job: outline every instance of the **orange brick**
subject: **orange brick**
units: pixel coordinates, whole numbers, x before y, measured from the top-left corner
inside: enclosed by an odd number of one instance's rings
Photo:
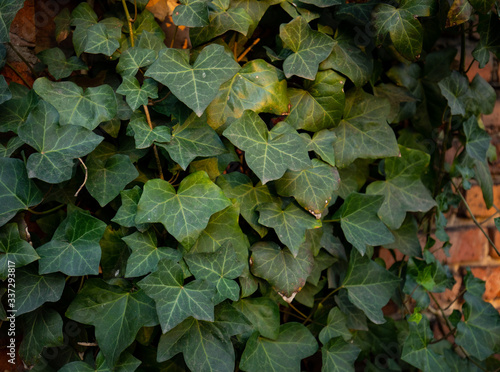
[[[485,301],[492,301],[500,297],[500,267],[479,267],[471,269],[473,275],[480,279],[485,281],[485,292],[483,297]]]
[[[483,115],[482,118],[484,124],[486,128],[498,128],[499,125],[500,127],[500,101],[498,98],[497,100],[493,111],[494,112],[489,115]]]
[[[390,268],[395,262],[395,261],[389,249],[384,248],[380,248],[379,253],[379,258],[382,258],[385,262],[387,268]],[[404,256],[398,249],[392,251],[396,254],[397,261],[401,261]]]
[[[483,196],[481,189],[479,185],[473,185],[470,190],[467,190],[465,198],[472,212],[476,218],[482,218],[491,216],[495,212],[494,208],[487,209],[484,201]],[[500,185],[493,185],[494,205],[500,205]]]
[[[446,260],[450,264],[457,264],[464,263],[479,262],[483,260],[489,246],[489,242],[488,241],[479,228],[472,228],[468,229],[458,230],[448,232],[452,246],[450,249],[450,257]]]

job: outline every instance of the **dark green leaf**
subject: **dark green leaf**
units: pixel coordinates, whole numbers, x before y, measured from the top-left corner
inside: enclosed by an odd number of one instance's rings
[[[126,101],[134,112],[138,108],[143,105],[148,105],[148,98],[158,98],[158,87],[156,82],[152,79],[145,79],[141,87],[136,78],[132,76],[123,76],[123,81],[121,85],[117,88],[116,92],[126,96]]]
[[[122,201],[122,205],[121,205],[112,221],[122,226],[127,227],[136,227],[139,231],[143,231],[147,229],[148,224],[136,224],[135,220],[137,212],[137,208],[140,198],[142,194],[142,190],[138,186],[134,186],[134,188],[128,190],[124,190],[120,191]]]
[[[416,220],[411,214],[407,214],[406,218],[400,227],[396,230],[391,231],[395,238],[394,243],[383,244],[385,248],[393,249],[397,249],[405,255],[411,256],[422,257],[422,248],[419,241],[418,236],[418,225]]]
[[[74,56],[67,59],[62,50],[58,48],[50,48],[52,49],[47,49],[36,55],[42,62],[48,66],[49,73],[57,80],[70,76],[73,71],[78,70],[88,70],[87,65],[77,57]]]
[[[130,252],[125,243],[122,239],[128,231],[128,229],[120,226],[116,230],[114,225],[110,224],[106,228],[102,238],[99,243],[101,247],[101,261],[100,263],[104,280],[111,279],[118,277],[123,277],[126,270],[126,266],[127,260],[130,255]]]
[[[479,127],[476,117],[472,116],[463,123],[464,131],[466,138],[466,150],[469,156],[481,162],[486,161],[486,155],[490,144],[491,138],[487,132],[483,129]]]
[[[143,115],[137,115],[132,117],[129,123],[129,128],[131,128],[134,133],[135,147],[139,149],[146,148],[150,147],[154,142],[158,142],[162,143],[166,142],[170,142],[172,138],[169,127],[162,125],[157,126],[152,129],[149,125],[145,116]],[[177,138],[176,141],[180,141]]]
[[[4,157],[8,158],[9,157],[20,147],[25,143],[17,136],[10,138],[9,140],[5,146],[4,147],[1,143],[0,146],[0,157]]]
[[[0,123],[0,132],[5,132],[12,131],[17,133],[18,127],[24,123],[33,107],[35,107],[38,101],[38,97],[34,90],[28,90],[25,86],[14,83],[10,83],[9,88],[12,94],[12,98],[4,103],[0,107],[0,116],[2,119]]]
[[[323,368],[322,369],[323,372],[354,372],[354,363],[361,351],[357,346],[347,343],[339,337],[330,340],[322,349]]]
[[[333,307],[335,308],[331,309],[328,315],[327,325],[322,329],[318,337],[322,344],[327,344],[330,339],[341,336],[346,341],[352,338],[352,335],[347,327],[347,317],[342,313],[338,307]]]
[[[278,306],[272,299],[265,297],[258,298],[254,298],[242,299],[232,305],[241,312],[247,318],[258,333],[265,337],[273,340],[278,338],[280,323],[280,315]]]
[[[468,92],[468,79],[462,75],[457,71],[453,71],[451,75],[441,80],[438,84],[441,92],[448,102],[450,109],[452,115],[465,115],[465,104],[464,100]]]
[[[11,24],[15,17],[17,13],[23,6],[24,2],[20,0],[0,0],[0,43],[10,42],[9,32]]]
[[[71,12],[71,25],[77,27],[81,25],[86,26],[90,26],[98,22],[98,18],[96,14],[88,3],[81,3]]]
[[[300,135],[309,142],[307,146],[308,151],[314,151],[322,160],[326,162],[332,166],[335,166],[335,155],[333,145],[337,138],[333,131],[327,130],[326,129],[315,133],[311,139],[305,132]]]
[[[492,12],[488,15],[479,17],[480,21],[477,30],[480,36],[480,40],[476,47],[472,53],[473,57],[479,62],[479,67],[482,68],[490,61],[490,52],[496,55],[500,55],[500,20],[498,16]]]
[[[32,246],[26,241],[20,238],[17,224],[14,223],[8,224],[0,228],[0,280],[6,280],[8,274],[9,262],[14,262],[15,267],[22,267],[40,258],[39,256]]]
[[[488,13],[492,8],[496,1],[492,0],[469,0],[469,2],[474,8],[476,10],[481,13]]]
[[[4,103],[4,102],[9,100],[12,98],[12,94],[6,81],[4,75],[0,76],[0,104]]]
[[[138,73],[139,68],[148,66],[153,63],[156,57],[156,53],[155,50],[137,47],[133,47],[128,49],[120,55],[119,61],[116,67],[116,71],[124,77],[127,76],[134,76]]]
[[[209,25],[207,1],[205,0],[182,0],[180,5],[175,8],[172,17],[174,24],[178,26],[180,25],[188,27],[201,27]]]

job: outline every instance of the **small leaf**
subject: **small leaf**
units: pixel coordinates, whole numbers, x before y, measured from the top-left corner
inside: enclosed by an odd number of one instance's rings
[[[321,222],[300,208],[292,202],[284,208],[280,203],[272,202],[274,203],[266,203],[261,205],[257,208],[260,214],[259,222],[265,226],[274,228],[281,242],[289,248],[295,258],[299,252],[299,248],[305,241],[305,236],[306,230],[321,227]]]
[[[311,139],[305,132],[300,135],[309,142],[307,146],[308,151],[314,151],[324,161],[334,167],[335,165],[335,154],[334,150],[333,145],[337,138],[333,131],[327,130],[325,129],[315,133]]]
[[[0,204],[2,207],[0,210],[0,227],[5,224],[20,210],[24,210],[32,206],[37,205],[42,201],[42,194],[33,181],[29,179],[23,161],[18,159],[8,158],[0,158]]]
[[[155,50],[145,48],[135,47],[131,47],[121,54],[119,61],[116,67],[116,71],[124,77],[128,76],[132,77],[136,75],[139,69],[139,68],[146,67],[152,64],[156,58],[156,54]]]
[[[138,108],[143,105],[148,105],[148,98],[158,98],[158,87],[156,82],[152,79],[144,79],[142,87],[141,87],[138,81],[135,77],[131,76],[123,76],[123,81],[121,85],[117,88],[116,92],[126,96],[126,100],[132,110],[134,111]]]
[[[4,157],[7,158],[11,156],[17,149],[21,147],[24,143],[18,136],[14,137],[10,138],[6,145],[4,147],[1,143],[0,146],[0,157]]]
[[[4,103],[0,107],[0,116],[2,119],[0,123],[0,132],[7,132],[11,131],[17,133],[18,129],[26,120],[32,108],[36,106],[38,102],[38,96],[33,89],[31,90],[22,85],[11,83],[9,86],[12,96],[12,98]]]
[[[0,78],[0,104],[4,103],[4,102],[9,100],[12,98],[12,94],[6,81],[4,76],[2,75]]]
[[[85,26],[90,26],[98,22],[98,18],[96,14],[88,3],[79,3],[71,13],[71,26],[75,26],[77,27],[82,25]]]
[[[491,10],[495,3],[495,1],[493,0],[469,0],[469,3],[473,6],[475,10],[481,13],[487,13]]]
[[[93,217],[88,212],[77,209],[68,214],[68,217],[59,225],[54,234],[51,241],[38,248],[36,252],[40,255],[39,272],[43,274],[60,271],[70,276],[95,275],[99,273],[99,263],[101,256],[101,250],[99,242],[103,235],[107,224]]]
[[[9,32],[11,24],[15,17],[17,13],[23,6],[24,2],[17,0],[0,0],[0,43],[5,43],[10,41]]]
[[[182,50],[178,49],[164,49],[160,54],[158,58],[147,70],[146,75],[154,79],[167,86],[175,96],[193,110],[200,117],[209,104],[216,96],[219,88],[223,83],[231,78],[241,68],[234,59],[228,56],[221,45],[210,44],[201,51],[193,66],[189,65],[189,55]]]
[[[354,363],[361,351],[357,346],[347,343],[339,337],[330,340],[322,349],[323,368],[322,369],[323,372],[354,372]]]
[[[319,339],[323,344],[327,344],[330,339],[341,336],[346,342],[353,337],[346,325],[347,321],[347,317],[342,313],[338,307],[333,307],[335,308],[331,309],[328,315],[327,325],[322,329],[319,335]]]
[[[140,281],[138,285],[145,291],[147,295],[154,299],[156,303],[156,308],[163,334],[171,330],[187,318],[191,316],[199,320],[214,321],[214,304],[212,300],[215,294],[215,288],[208,282],[204,280],[194,280],[184,285],[184,276],[182,268],[178,263],[168,259],[163,259],[158,264],[157,270]]]
[[[86,31],[87,34],[86,38],[84,52],[95,54],[103,54],[107,56],[111,56],[120,46],[119,41],[115,39],[108,29],[105,24],[101,23],[90,26]]]
[[[298,171],[308,167],[311,163],[307,154],[306,143],[302,137],[292,128],[287,124],[282,122],[277,124],[271,131],[268,131],[266,125],[259,116],[255,112],[247,110],[240,118],[232,123],[230,127],[225,130],[223,134],[226,137],[236,146],[245,152],[245,158],[248,165],[264,184],[271,180],[281,178],[287,169]]]
[[[249,320],[251,324],[258,333],[267,338],[274,340],[278,338],[280,325],[280,315],[278,306],[274,301],[267,297],[262,297],[256,298],[241,299],[240,301],[233,303],[233,306],[241,312]]]
[[[407,214],[407,215],[401,226],[396,230],[391,230],[392,233],[396,240],[392,243],[384,244],[384,247],[390,249],[397,249],[405,255],[411,256],[422,257],[422,248],[419,241],[418,236],[418,225],[416,220],[411,214]]]
[[[349,300],[356,306],[363,311],[370,320],[376,324],[381,324],[385,322],[381,308],[385,306],[399,284],[400,279],[376,263],[366,256],[362,256],[356,251],[352,251],[347,272],[341,286],[347,289]]]
[[[0,228],[0,279],[5,281],[8,275],[9,262],[13,262],[16,268],[24,266],[40,258],[34,248],[26,241],[20,238],[17,224],[11,223]]]
[[[135,220],[137,212],[137,208],[140,198],[142,194],[142,190],[138,186],[134,186],[134,188],[128,190],[124,190],[120,191],[122,201],[122,205],[121,205],[112,221],[122,226],[127,227],[136,227],[140,231],[146,231],[148,224],[136,224]]]
[[[468,92],[468,79],[460,74],[458,71],[452,71],[451,75],[441,80],[438,84],[442,94],[448,102],[450,109],[452,115],[465,115],[465,104],[464,100]]]
[[[300,360],[307,357],[315,353],[318,349],[318,345],[314,337],[304,325],[298,323],[290,322],[280,326],[279,336],[276,340],[272,340],[259,336],[259,332],[254,332],[248,340],[244,351],[241,357],[240,368],[245,371],[252,372],[272,371],[281,372],[296,371],[300,370]]]
[[[34,82],[33,89],[46,101],[54,106],[58,111],[60,115],[60,123],[63,125],[69,124],[78,125],[91,130],[95,129],[101,122],[111,120],[117,114],[117,105],[115,93],[109,85],[102,85],[95,87],[84,89],[71,82],[52,82],[44,77],[38,79]]]
[[[463,123],[464,128],[464,132],[466,136],[466,150],[469,156],[478,161],[482,162],[486,161],[486,155],[490,144],[491,138],[487,132],[479,127],[476,117],[472,116]]]
[[[490,61],[490,52],[496,55],[500,54],[500,20],[498,16],[492,12],[488,15],[484,16],[480,16],[477,30],[480,36],[480,39],[476,47],[472,53],[473,57],[479,62],[479,67],[482,68]]]
[[[170,131],[170,128],[164,125],[161,125],[151,128],[148,123],[146,117],[143,115],[137,115],[132,117],[129,123],[129,128],[133,129],[135,144],[136,149],[148,148],[155,142],[159,143],[170,142],[172,138]]]
[[[192,246],[200,234],[206,227],[211,215],[231,205],[230,201],[225,197],[221,189],[214,184],[205,172],[200,171],[191,174],[182,180],[177,192],[168,182],[159,179],[149,180],[145,185],[137,210],[136,223],[152,222],[162,222],[167,231],[185,246]]]
[[[293,196],[299,204],[317,218],[321,218],[322,213],[331,201],[334,191],[338,189],[340,178],[336,169],[324,163],[317,159],[312,159],[312,168],[307,168],[299,172],[287,171],[283,177],[276,181],[276,187],[279,194],[288,197]]]
[[[473,11],[471,5],[468,0],[454,0],[449,9],[447,16],[446,23],[446,27],[453,27],[464,23],[468,21]]]
[[[87,65],[77,57],[74,56],[67,59],[62,50],[58,48],[50,48],[52,49],[47,49],[37,54],[37,56],[40,60],[42,62],[48,66],[49,73],[57,80],[64,78],[69,77],[73,71],[78,70],[88,70]]]
[[[280,25],[280,38],[282,39],[284,47],[290,49],[293,53],[285,59],[283,66],[284,72],[287,78],[296,75],[310,80],[314,80],[318,69],[319,63],[326,59],[331,52],[334,45],[333,41],[329,36],[317,31],[313,31],[303,17],[298,17],[287,24]]]
[[[121,353],[133,342],[140,328],[144,326],[153,326],[158,324],[153,301],[141,289],[133,292],[126,291],[117,286],[110,285],[98,278],[91,278],[86,281],[84,285],[70,305],[66,313],[67,317],[80,323],[93,325],[95,329],[95,336],[101,350],[107,361],[108,365],[115,366]]]

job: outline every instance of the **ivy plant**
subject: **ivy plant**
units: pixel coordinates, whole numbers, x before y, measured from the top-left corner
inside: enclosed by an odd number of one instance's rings
[[[111,0],[104,2],[73,2],[55,17],[57,46],[39,52],[33,85],[9,83],[0,75],[0,277],[5,280],[15,265],[16,296],[2,289],[2,319],[15,310],[20,359],[33,371],[319,371],[392,370],[453,371],[498,370],[500,364],[492,355],[500,352],[500,316],[491,304],[483,301],[484,283],[468,272],[457,286],[449,267],[433,253],[450,249],[445,213],[465,200],[463,193],[475,183],[480,185],[487,208],[493,206],[492,183],[488,163],[497,157],[480,115],[493,113],[496,91],[480,76],[468,77],[471,64],[488,65],[492,54],[500,58],[499,1],[401,0],[397,1],[285,0],[181,0],[172,13],[175,35],[168,37],[143,0]],[[9,42],[9,27],[22,1],[0,0],[0,42]],[[470,56],[465,49],[468,35],[477,32],[479,39]],[[452,289],[455,296],[445,308],[439,294]],[[459,48],[443,48],[440,40],[445,33]],[[382,248],[394,257],[391,265],[380,259]],[[0,68],[6,64],[6,47],[0,44]],[[184,32],[186,39],[179,45],[171,38]]]

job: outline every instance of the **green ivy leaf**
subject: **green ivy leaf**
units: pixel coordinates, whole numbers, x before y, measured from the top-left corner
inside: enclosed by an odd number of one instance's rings
[[[362,256],[356,251],[352,251],[347,272],[342,284],[342,287],[347,289],[349,300],[357,307],[362,310],[371,321],[377,324],[383,324],[385,321],[381,308],[385,306],[399,285],[400,279],[396,276],[379,265],[366,256]]]
[[[341,336],[346,342],[352,338],[352,335],[347,327],[347,319],[346,315],[342,313],[338,307],[334,307],[329,311],[327,320],[327,324],[320,332],[318,337],[322,344],[327,344],[330,339]]]
[[[214,304],[212,300],[215,294],[215,289],[210,282],[203,280],[194,280],[184,285],[184,276],[182,268],[178,263],[168,259],[163,259],[158,264],[157,270],[139,282],[138,284],[156,303],[156,308],[163,333],[168,332],[187,318],[191,316],[199,320],[214,321]]]
[[[492,0],[469,0],[469,2],[474,8],[476,10],[481,13],[488,13],[492,8],[496,1]]]
[[[482,162],[486,161],[486,156],[490,143],[491,139],[489,135],[485,130],[480,128],[477,121],[476,117],[472,116],[463,123],[464,131],[466,138],[466,150],[469,156],[478,161]]]
[[[129,128],[133,129],[135,144],[137,149],[147,148],[151,146],[155,142],[159,143],[170,142],[172,138],[170,131],[170,128],[164,125],[161,125],[151,128],[148,123],[146,117],[143,115],[137,115],[132,117],[129,123]]]
[[[151,12],[146,9],[139,13],[136,20],[133,24],[133,29],[134,37],[137,37],[140,42],[143,33],[147,32],[153,35],[160,40],[165,41],[165,34],[158,22],[156,21],[155,17]],[[163,44],[162,48],[164,48],[164,44]],[[140,43],[138,46],[141,47]]]
[[[108,29],[105,24],[100,23],[90,26],[86,31],[87,35],[86,38],[84,52],[95,54],[103,54],[107,56],[111,56],[120,46],[119,41],[115,39]]]
[[[272,340],[259,336],[259,332],[254,332],[247,342],[245,349],[241,357],[240,365],[240,369],[250,372],[267,371],[285,372],[300,370],[300,360],[307,357],[315,353],[318,349],[318,345],[314,337],[306,327],[298,323],[290,322],[280,326],[280,330],[277,340]]]
[[[4,103],[4,102],[9,100],[12,98],[12,94],[6,81],[4,75],[0,76],[0,104]]]
[[[207,1],[205,0],[181,0],[181,4],[177,5],[173,12],[172,17],[174,24],[178,26],[180,25],[188,27],[203,27],[209,24]]]
[[[304,81],[304,89],[289,88],[288,93],[290,98],[291,108],[290,113],[286,120],[290,125],[297,129],[304,129],[310,131],[315,132],[325,129],[331,128],[339,123],[344,109],[345,96],[343,86],[344,88],[345,79],[331,70],[318,72],[314,81]]]
[[[24,2],[19,0],[0,0],[0,43],[5,43],[10,41],[9,32],[11,24],[15,17],[17,13],[23,6]]]
[[[55,302],[60,299],[65,285],[65,280],[64,276],[58,273],[57,274],[39,275],[32,266],[16,270],[16,287],[17,285],[15,308],[17,311],[16,316],[31,312],[47,302]]]
[[[292,171],[287,171],[283,177],[276,181],[276,187],[279,194],[288,197],[293,196],[299,204],[317,218],[321,218],[322,213],[331,201],[334,191],[338,189],[340,178],[337,170],[317,159],[312,159],[312,168],[307,168],[301,171],[296,172]]]
[[[280,315],[278,306],[274,301],[267,297],[262,297],[258,298],[254,298],[242,299],[232,305],[237,309],[247,318],[258,333],[267,338],[274,340],[278,338],[280,325]]]
[[[34,90],[30,90],[24,86],[14,83],[10,83],[9,88],[12,94],[12,98],[4,103],[0,107],[0,116],[2,119],[0,123],[0,132],[7,132],[11,131],[17,133],[18,129],[26,120],[32,108],[36,106],[38,102],[38,96]]]
[[[306,0],[301,2],[303,2],[303,3],[315,5],[315,6],[323,8],[335,5],[339,5],[343,3],[342,2],[341,0]]]
[[[224,174],[217,178],[217,183],[228,197],[237,199],[240,204],[242,217],[257,231],[262,238],[267,234],[267,228],[258,223],[259,215],[257,211],[257,207],[262,204],[279,200],[270,193],[268,186],[259,184],[254,186],[251,180],[244,174],[237,172],[232,172],[234,173]]]
[[[59,271],[71,276],[95,275],[99,273],[99,263],[101,256],[101,250],[99,242],[103,235],[106,228],[106,224],[96,218],[91,216],[88,212],[77,209],[68,214],[68,217],[59,225],[54,234],[51,241],[38,248],[36,252],[40,255],[39,272],[42,274],[50,273]]]
[[[16,137],[12,137],[7,143],[4,147],[1,143],[0,146],[0,157],[5,157],[5,158],[9,157],[20,147],[25,143],[17,136],[14,136]]]
[[[244,334],[252,331],[252,327],[250,322],[241,312],[231,305],[227,301],[222,303],[215,308],[215,320],[214,324],[221,330],[224,335],[229,337],[231,336]]]
[[[71,12],[71,26],[90,26],[98,22],[98,18],[96,14],[88,3],[81,3]]]
[[[245,264],[239,261],[233,248],[231,243],[227,243],[212,253],[201,253],[191,254],[185,257],[185,260],[188,265],[190,270],[197,279],[204,279],[214,284],[216,288],[217,292],[213,300],[216,305],[227,298],[236,301],[239,299],[240,287],[234,280],[242,274]]]
[[[304,286],[313,266],[313,258],[310,252],[303,249],[294,257],[287,248],[281,249],[275,242],[260,242],[253,245],[251,249],[252,253],[251,259],[252,263],[251,268],[254,275],[262,278],[269,282],[273,287],[286,301],[291,302],[295,296]]]
[[[399,151],[394,133],[387,123],[386,119],[390,111],[390,107],[389,102],[385,99],[375,97],[359,89],[349,91],[346,95],[346,101],[343,120],[340,123],[333,131],[337,137],[337,141],[334,144],[336,164],[339,168],[343,168],[349,165],[357,158],[367,158],[371,159],[398,155]]]
[[[163,259],[169,259],[178,262],[182,257],[179,251],[169,248],[157,246],[157,238],[155,232],[150,229],[143,233],[137,232],[122,238],[132,251],[132,253],[128,259],[126,270],[125,277],[136,277],[146,275],[156,270],[159,261]]]
[[[57,80],[64,78],[69,77],[73,71],[78,70],[88,70],[87,65],[77,57],[74,56],[67,59],[63,51],[59,48],[50,48],[52,49],[47,49],[37,54],[37,56],[40,60],[42,62],[48,66],[49,73]]]
[[[140,231],[146,231],[148,224],[136,224],[135,220],[137,213],[137,208],[140,198],[142,194],[142,189],[139,188],[139,186],[134,186],[134,188],[128,190],[124,190],[120,191],[122,203],[115,216],[111,221],[125,227],[136,227]]]
[[[468,0],[454,0],[449,9],[447,16],[446,23],[446,27],[453,27],[464,23],[468,21],[472,14],[473,10],[471,5]]]
[[[217,95],[207,108],[207,119],[210,126],[215,129],[223,128],[229,118],[240,118],[245,110],[251,110],[257,113],[266,112],[280,115],[288,111],[289,100],[286,89],[286,81],[280,74],[279,70],[261,59],[250,61],[243,66],[239,72],[221,86]]]
[[[10,158],[0,158],[0,205],[2,205],[0,212],[0,227],[5,224],[20,210],[24,210],[32,206],[39,204],[42,200],[43,195],[32,180],[29,179],[24,164],[22,160]]]
[[[101,249],[101,259],[100,263],[104,280],[113,279],[117,277],[123,277],[126,270],[126,266],[127,260],[130,255],[130,252],[125,243],[122,239],[128,231],[128,229],[120,226],[116,230],[111,223],[105,230],[103,236],[99,242]]]
[[[221,85],[232,77],[235,73],[239,71],[240,67],[233,58],[227,55],[221,45],[210,44],[201,51],[201,52],[192,67],[189,63],[189,55],[182,50],[176,49],[164,49],[160,54],[158,58],[147,70],[146,75],[154,79],[167,86],[173,94],[194,111],[200,117],[209,104],[216,96]]]
[[[19,348],[19,354],[24,361],[29,364],[34,364],[44,347],[54,347],[63,345],[63,322],[61,316],[54,310],[44,307],[24,315],[22,318],[23,339]]]
[[[469,86],[469,94],[466,100],[467,107],[467,111],[473,113],[478,116],[482,114],[488,115],[492,113],[494,109],[496,101],[496,93],[492,86],[483,78],[478,74],[476,74]]]
[[[357,193],[351,193],[344,202],[344,203],[334,216],[334,218],[340,218],[341,226],[347,240],[363,255],[366,251],[366,245],[373,246],[382,245],[394,242],[394,237],[376,214],[383,202],[383,197],[378,195],[368,195]]]
[[[55,27],[55,34],[57,43],[59,44],[69,36],[71,32],[71,17],[70,12],[68,8],[64,8],[54,19]]]
[[[385,161],[385,168],[386,181],[377,181],[370,184],[367,188],[366,193],[370,195],[384,195],[384,201],[378,211],[378,216],[390,229],[395,230],[399,228],[404,220],[408,211],[415,212],[426,212],[436,205],[436,204],[430,192],[421,181],[421,176],[425,171],[429,164],[430,160],[430,156],[423,152],[399,146],[401,156],[388,158]]]
[[[155,222],[162,222],[167,231],[185,246],[192,246],[200,234],[206,227],[211,215],[231,205],[230,201],[225,197],[221,189],[211,182],[207,174],[201,170],[191,174],[182,180],[177,192],[168,182],[158,179],[150,180],[146,183],[137,210],[136,223]]]
[[[492,12],[488,15],[479,17],[480,22],[479,22],[477,30],[480,36],[480,39],[476,47],[472,53],[473,57],[479,62],[479,67],[483,69],[490,59],[490,52],[496,55],[500,55],[500,18]]]
[[[234,371],[235,358],[233,345],[229,339],[223,335],[221,331],[214,323],[210,322],[202,321],[189,317],[167,333],[161,336],[158,347],[157,359],[161,362],[170,359],[178,353],[182,352],[186,363],[190,370],[194,371],[207,372],[213,371],[228,372]]]
[[[87,158],[86,162],[88,170],[88,179],[85,186],[91,195],[98,201],[101,206],[104,206],[114,199],[126,185],[135,179],[139,174],[128,155],[122,154],[116,154],[114,146],[106,142],[104,142],[93,151]]]
[[[290,49],[293,53],[284,60],[283,69],[286,76],[288,78],[294,75],[310,80],[314,80],[318,69],[319,63],[326,59],[331,52],[334,45],[333,40],[329,36],[317,31],[312,30],[305,19],[299,16],[287,24],[280,25],[280,37],[283,42],[285,48]]]
[[[354,363],[361,351],[361,349],[355,345],[346,343],[342,338],[338,337],[330,340],[322,349],[323,366],[322,371],[327,372],[354,372]]]
[[[468,79],[462,75],[457,71],[453,71],[451,75],[441,80],[438,85],[442,94],[448,102],[450,109],[452,115],[465,115],[465,99],[468,93],[469,87]]]
[[[463,308],[464,320],[459,322],[457,326],[457,334],[455,340],[457,344],[463,347],[471,355],[481,360],[484,360],[498,350],[498,346],[500,343],[500,317],[498,313],[492,305],[483,301],[482,296],[477,296],[470,293],[466,292],[464,298],[466,302]]]
[[[43,77],[38,79],[34,82],[33,89],[46,101],[54,106],[58,111],[60,115],[60,124],[65,125],[69,124],[81,126],[90,130],[94,129],[103,121],[111,120],[117,114],[117,105],[115,93],[109,85],[102,85],[95,87],[84,89],[71,82],[52,82]]]
[[[315,133],[311,139],[307,133],[302,133],[301,135],[308,143],[307,147],[308,151],[314,151],[324,161],[334,167],[335,165],[335,154],[333,144],[337,138],[333,131],[325,129]]]
[[[51,105],[41,100],[36,107],[31,111],[25,124],[20,127],[18,132],[21,140],[32,147],[37,151],[29,156],[27,164],[28,174],[29,178],[38,178],[46,182],[55,184],[68,180],[72,177],[72,173],[74,165],[74,159],[86,155],[93,150],[104,138],[85,128],[73,125],[67,125],[61,126],[59,123],[59,115],[56,109]]]
[[[252,21],[250,26],[248,30],[247,37],[251,36],[262,18],[269,7],[276,4],[279,4],[283,0],[231,0],[231,6],[235,8],[241,8],[245,10],[250,17]]]
[[[0,279],[5,281],[8,275],[9,261],[14,263],[16,268],[24,266],[40,258],[34,248],[26,241],[20,238],[17,224],[11,223],[0,228]]]
[[[156,51],[152,49],[143,48],[137,47],[133,47],[128,49],[120,55],[120,58],[115,70],[124,77],[128,76],[131,77],[135,76],[140,68],[149,66],[153,63],[156,58]]]
[[[110,366],[115,366],[121,353],[133,342],[140,328],[144,326],[153,326],[158,324],[154,303],[141,289],[133,292],[124,290],[120,287],[108,284],[101,280],[92,278],[87,280],[66,312],[67,317],[84,324],[89,324],[95,326],[95,335],[100,348]]]
[[[141,363],[141,362],[132,355],[127,352],[123,352],[114,366],[110,367],[107,362],[102,352],[99,352],[96,359],[96,363],[95,368],[84,362],[77,361],[67,364],[57,372],[127,372],[134,372]]]
[[[258,222],[265,226],[274,228],[281,242],[289,248],[295,258],[299,252],[299,248],[305,241],[305,234],[307,230],[321,227],[321,221],[316,219],[292,202],[285,207],[279,202],[261,204],[257,209],[260,214]]]
[[[116,92],[126,96],[126,100],[132,110],[134,111],[141,106],[148,104],[148,98],[158,98],[158,87],[156,82],[152,79],[145,79],[141,87],[138,81],[135,77],[131,76],[123,76],[123,81],[121,85],[117,88]]]
[[[407,214],[407,215],[401,226],[396,230],[391,231],[395,238],[395,241],[392,243],[384,244],[384,247],[390,249],[397,249],[405,255],[411,256],[422,257],[422,248],[419,241],[418,236],[418,225],[416,220],[411,214]]]
[[[175,161],[180,165],[182,169],[186,169],[192,160],[199,156],[201,157],[214,156],[228,152],[217,133],[207,124],[207,120],[205,115],[199,118],[193,114],[181,125],[177,123],[172,130],[172,140],[167,144],[159,143],[158,145],[166,149],[171,157]]]
[[[311,163],[307,154],[306,142],[294,129],[287,124],[282,122],[277,124],[271,131],[268,131],[266,125],[258,115],[258,114],[252,111],[245,111],[241,118],[232,123],[223,133],[233,144],[245,152],[245,158],[248,165],[264,184],[271,180],[281,178],[287,169],[298,171],[310,166]]]

